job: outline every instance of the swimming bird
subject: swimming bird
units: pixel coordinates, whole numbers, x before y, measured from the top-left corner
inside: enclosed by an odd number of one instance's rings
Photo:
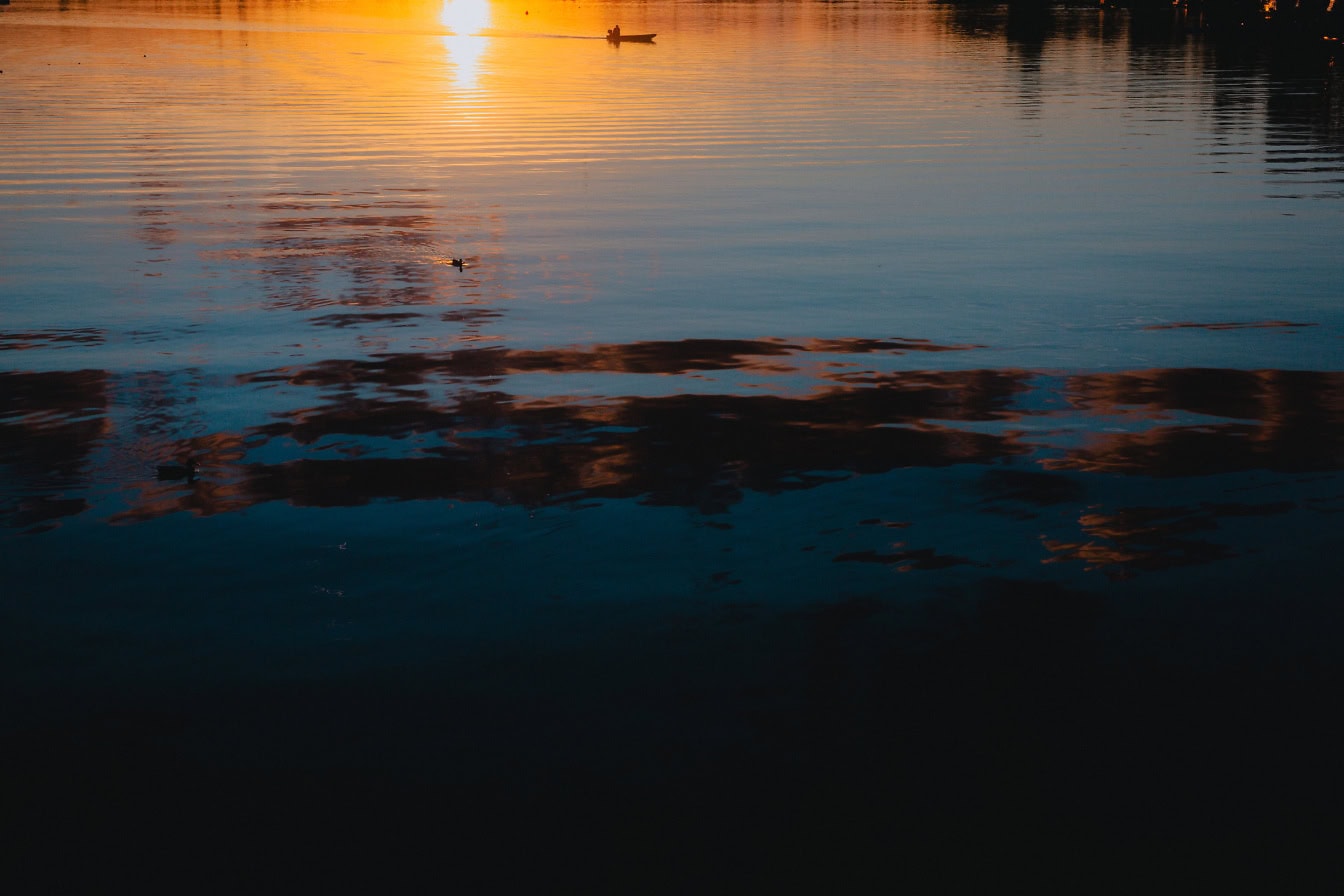
[[[188,458],[182,463],[161,464],[157,468],[157,478],[161,481],[184,481],[191,483],[195,481],[199,468],[199,464],[195,458]]]

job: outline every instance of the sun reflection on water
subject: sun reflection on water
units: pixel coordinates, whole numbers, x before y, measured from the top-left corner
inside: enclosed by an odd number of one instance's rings
[[[445,0],[440,17],[441,23],[453,33],[443,36],[444,45],[452,61],[456,64],[458,84],[463,89],[475,89],[480,75],[480,63],[489,41],[482,32],[491,25],[491,0]]]

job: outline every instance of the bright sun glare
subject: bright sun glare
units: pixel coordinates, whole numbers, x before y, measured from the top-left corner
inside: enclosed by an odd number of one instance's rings
[[[481,57],[488,42],[479,34],[490,25],[491,11],[490,0],[446,0],[440,16],[441,23],[453,33],[443,37],[444,44],[457,68],[457,79],[460,87],[473,90],[477,84]]]
[[[462,37],[475,35],[490,24],[490,0],[446,0],[440,18],[442,24],[456,35]]]

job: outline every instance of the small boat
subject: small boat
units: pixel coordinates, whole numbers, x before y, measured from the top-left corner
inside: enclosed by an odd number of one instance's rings
[[[657,33],[641,34],[625,34],[613,35],[609,33],[607,36],[607,40],[614,43],[629,42],[652,42]]]

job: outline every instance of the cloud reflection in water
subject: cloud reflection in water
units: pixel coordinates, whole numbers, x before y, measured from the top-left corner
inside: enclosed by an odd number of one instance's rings
[[[969,500],[929,493],[930,499],[965,503],[967,517],[985,513],[1021,530],[1038,529],[1042,562],[1074,562],[1116,578],[1240,556],[1248,549],[1219,539],[1227,523],[1313,511],[1297,499],[1246,501],[1230,496],[1218,475],[1332,473],[1344,468],[1344,373],[1176,369],[1054,377],[1022,370],[880,371],[864,360],[976,349],[905,339],[693,340],[532,350],[489,348],[309,364],[240,375],[231,386],[282,401],[267,423],[163,442],[162,453],[195,456],[207,472],[189,485],[134,480],[122,490],[123,510],[102,509],[80,485],[98,472],[127,384],[99,371],[7,373],[0,414],[0,459],[34,488],[0,512],[7,527],[39,532],[64,517],[103,512],[114,522],[144,521],[182,512],[217,516],[272,502],[305,507],[354,507],[382,501],[450,501],[541,508],[601,499],[727,515],[751,494],[813,493],[824,503],[827,485],[859,477],[964,466],[984,468],[977,478],[959,481]],[[537,373],[554,376],[597,373],[668,380],[661,394],[530,398],[508,391],[510,376]],[[913,540],[835,553],[833,559],[924,572],[986,564],[986,558]],[[800,394],[680,394],[676,385],[695,371],[749,371],[759,382],[808,374],[814,387]],[[1110,484],[1118,478],[1131,481],[1179,478],[1202,497],[1194,504],[1162,501],[1160,489],[1143,487],[1128,500]],[[171,408],[191,405],[186,394],[161,404],[155,433],[181,431]],[[946,478],[934,477],[925,489],[945,488]]]

